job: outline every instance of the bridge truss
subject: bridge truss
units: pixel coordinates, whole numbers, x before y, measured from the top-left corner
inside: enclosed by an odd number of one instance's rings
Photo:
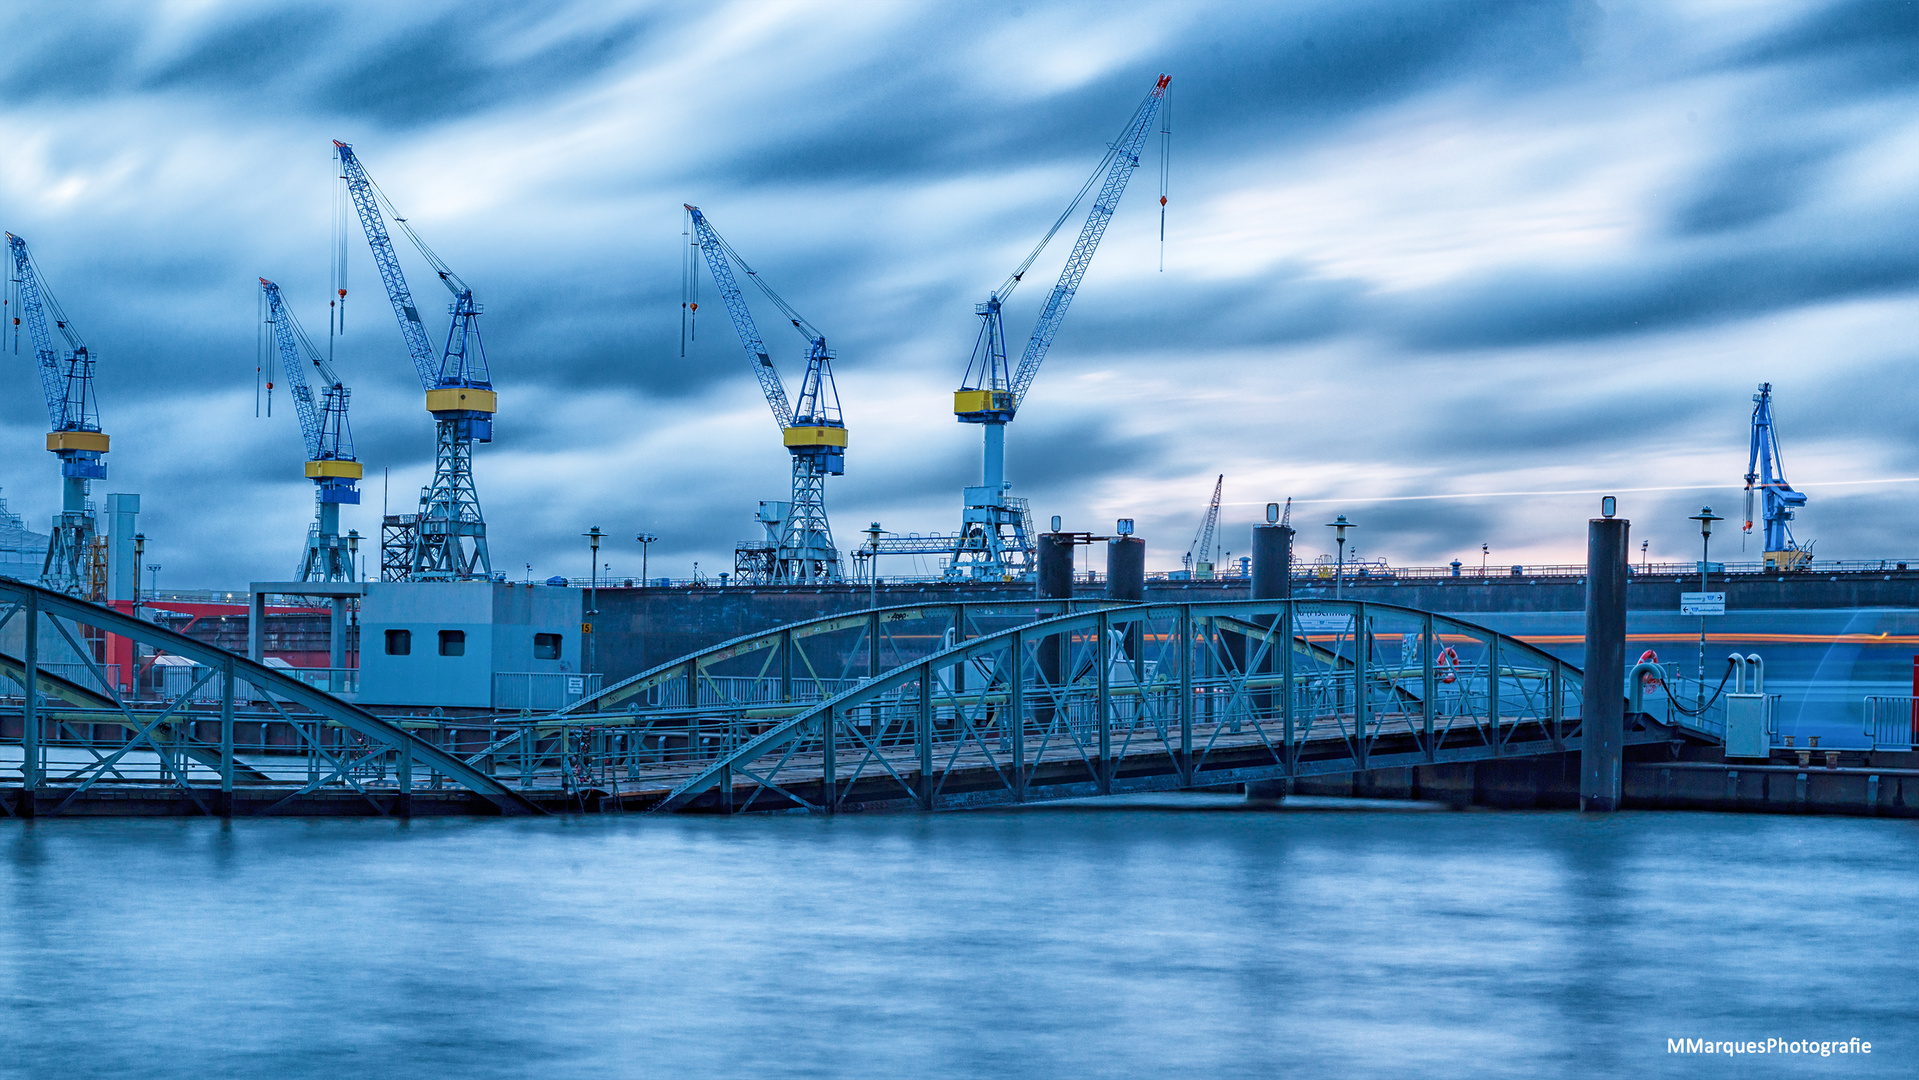
[[[559,771],[598,793],[602,806],[665,811],[744,812],[942,809],[1563,753],[1579,749],[1581,672],[1535,647],[1460,620],[1382,604],[1305,600],[1136,605],[1101,602],[1073,611],[1059,604],[936,605],[881,609],[800,623],[736,640],[651,669],[564,713],[534,718],[502,733],[493,753],[519,753],[528,785]],[[1640,715],[1628,743],[1670,742],[1680,733]]]
[[[15,580],[0,579],[0,723],[0,814],[125,813],[130,804],[212,815],[292,813],[413,813],[420,793],[430,793],[443,812],[473,812],[472,799],[502,814],[539,813],[538,805],[441,745],[272,668],[114,610]],[[131,641],[135,672],[111,671],[98,660],[108,635]],[[168,668],[188,677],[167,679]]]

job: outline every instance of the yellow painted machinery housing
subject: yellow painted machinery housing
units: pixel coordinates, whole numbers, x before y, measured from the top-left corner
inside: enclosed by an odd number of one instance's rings
[[[1015,408],[1013,392],[1009,391],[998,391],[983,389],[963,389],[955,392],[954,401],[954,413],[961,415],[995,412],[1012,412]]]
[[[356,461],[350,461],[329,459],[325,460],[308,461],[305,465],[305,475],[311,479],[334,478],[360,479],[363,475],[363,465]]]
[[[109,436],[103,432],[75,431],[57,431],[47,434],[46,447],[48,451],[73,450],[107,452],[109,448]]]
[[[1812,556],[1810,550],[1796,549],[1763,552],[1764,565],[1768,570],[1781,571],[1795,571],[1804,569],[1810,564]]]
[[[783,438],[786,447],[830,446],[844,448],[849,444],[847,430],[842,427],[814,426],[796,426],[784,429]]]
[[[452,387],[429,390],[426,395],[426,406],[429,412],[435,413],[457,411],[479,412],[490,414],[497,412],[497,396],[494,391],[471,387]]]

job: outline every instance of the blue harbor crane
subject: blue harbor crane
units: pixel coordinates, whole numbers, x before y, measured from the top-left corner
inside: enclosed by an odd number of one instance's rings
[[[496,400],[476,318],[484,311],[468,285],[426,245],[367,174],[350,145],[335,140],[334,144],[346,183],[426,397],[426,407],[436,422],[436,463],[432,482],[422,490],[418,515],[389,515],[382,524],[381,576],[383,580],[485,580],[492,576],[484,521],[471,471],[472,444],[491,442]],[[434,350],[407,284],[384,220],[389,215],[429,264],[453,298],[449,308],[452,318],[443,350]]]
[[[959,422],[984,426],[983,484],[964,490],[962,527],[949,564],[948,576],[955,580],[1004,580],[1029,578],[1036,568],[1027,501],[1009,496],[1004,467],[1004,427],[1012,421],[1052,343],[1132,175],[1171,79],[1163,73],[1075,198],[1023,263],[974,312],[981,318],[980,332],[961,387],[954,394],[954,411]],[[1097,184],[1098,188],[1078,238],[1053,289],[1046,300],[1017,367],[1009,366],[1001,308],[1053,237]]]
[[[1794,490],[1786,479],[1772,414],[1770,383],[1762,383],[1754,397],[1755,406],[1752,414],[1749,465],[1746,477],[1745,532],[1750,533],[1754,526],[1755,490],[1763,493],[1762,521],[1764,542],[1763,563],[1768,570],[1780,571],[1799,570],[1810,564],[1812,557],[1810,547],[1801,548],[1793,539],[1789,523],[1794,517],[1794,510],[1807,504],[1807,495]]]
[[[746,583],[810,584],[842,581],[842,572],[824,504],[824,477],[843,474],[847,436],[830,362],[835,356],[821,333],[766,284],[712,226],[700,209],[687,203],[696,242],[717,285],[791,457],[792,481],[790,503],[762,503],[759,517],[768,539],[742,544],[736,549],[735,574]],[[732,269],[736,262],[807,342],[807,366],[795,404],[790,404],[784,385],[757,328]],[[689,266],[689,279],[698,268]]]
[[[94,388],[95,358],[42,281],[24,239],[7,232],[19,305],[15,323],[24,322],[32,339],[51,430],[45,445],[60,461],[63,490],[61,510],[55,517],[41,576],[41,585],[70,595],[98,599],[99,588],[91,564],[95,530],[93,508],[88,500],[90,481],[104,479],[109,437],[101,428]],[[56,350],[48,325],[49,316],[65,342],[64,350]]]
[[[351,549],[342,543],[339,526],[339,506],[360,504],[357,484],[364,470],[355,457],[347,413],[351,393],[299,324],[276,284],[262,277],[260,283],[281,362],[300,421],[306,453],[305,475],[316,483],[316,514],[309,528],[299,574],[299,581],[352,581],[357,578]],[[321,393],[318,403],[305,372],[310,364],[320,377]]]

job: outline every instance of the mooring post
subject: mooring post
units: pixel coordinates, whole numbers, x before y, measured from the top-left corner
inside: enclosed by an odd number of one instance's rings
[[[1050,600],[1061,601],[1060,614],[1069,614],[1071,610],[1074,547],[1071,535],[1055,532],[1038,536],[1038,598],[1043,603]],[[1054,714],[1052,706],[1064,666],[1065,635],[1052,634],[1041,637],[1036,656],[1039,677],[1045,684],[1045,691],[1036,697],[1033,710],[1036,723],[1042,731],[1050,729]],[[1009,722],[1017,725],[1020,721],[1016,715]],[[1002,737],[1010,733],[1003,728]]]
[[[1290,563],[1294,530],[1289,525],[1265,524],[1253,529],[1252,599],[1282,601],[1290,600]],[[1283,612],[1278,616],[1261,619],[1270,629],[1267,647],[1260,651],[1259,676],[1269,681],[1275,668],[1289,669],[1283,659],[1291,650],[1291,633]],[[1277,805],[1290,792],[1291,779],[1281,779],[1247,782],[1244,791],[1248,802],[1257,805]],[[1284,715],[1283,759],[1289,759],[1293,751],[1291,725],[1291,688],[1289,679],[1282,679],[1280,710]],[[1272,718],[1275,698],[1272,691],[1258,694],[1256,708],[1263,717]]]
[[[1129,533],[1109,540],[1107,551],[1107,595],[1112,600],[1134,603],[1144,603],[1146,545],[1143,540]],[[1144,626],[1137,619],[1125,626],[1122,635],[1127,662],[1133,670],[1134,683],[1136,687],[1143,683]],[[1105,655],[1107,642],[1101,640],[1100,655]]]
[[[1586,602],[1585,662],[1582,688],[1580,772],[1580,806],[1582,811],[1609,812],[1619,808],[1622,794],[1625,654],[1629,521],[1613,517],[1614,500],[1608,496],[1603,503],[1605,517],[1590,520]]]

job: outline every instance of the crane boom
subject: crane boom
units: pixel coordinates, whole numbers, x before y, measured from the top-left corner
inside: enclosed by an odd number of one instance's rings
[[[96,400],[93,395],[91,354],[60,308],[54,297],[44,290],[25,240],[8,232],[7,238],[14,267],[14,279],[19,287],[21,315],[33,341],[51,431],[100,431]],[[58,354],[48,326],[48,310],[67,345],[69,355],[64,361]]]
[[[729,256],[730,248],[709,223],[699,208],[684,204],[692,219],[699,245],[722,295],[732,321],[753,366],[754,372],[776,421],[782,432],[794,425],[794,415],[782,381],[763,341],[733,273]],[[798,328],[803,322],[780,301],[783,310]],[[749,275],[757,276],[740,260]]]
[[[438,385],[439,367],[416,305],[411,294],[380,208],[375,187],[349,144],[334,140],[335,145],[349,193],[353,200],[379,272],[423,389],[430,391]]]
[[[345,414],[349,392],[332,368],[313,344],[288,307],[277,284],[262,277],[260,284],[268,302],[269,320],[299,418],[309,460],[355,460]],[[317,402],[305,372],[309,363],[323,379],[324,405]]]
[[[1139,160],[1140,150],[1152,129],[1152,122],[1170,82],[1170,76],[1162,74],[1109,152],[1105,178],[1060,277],[1041,310],[1041,314],[1010,383],[1015,411],[1030,387],[1054,339]]]

